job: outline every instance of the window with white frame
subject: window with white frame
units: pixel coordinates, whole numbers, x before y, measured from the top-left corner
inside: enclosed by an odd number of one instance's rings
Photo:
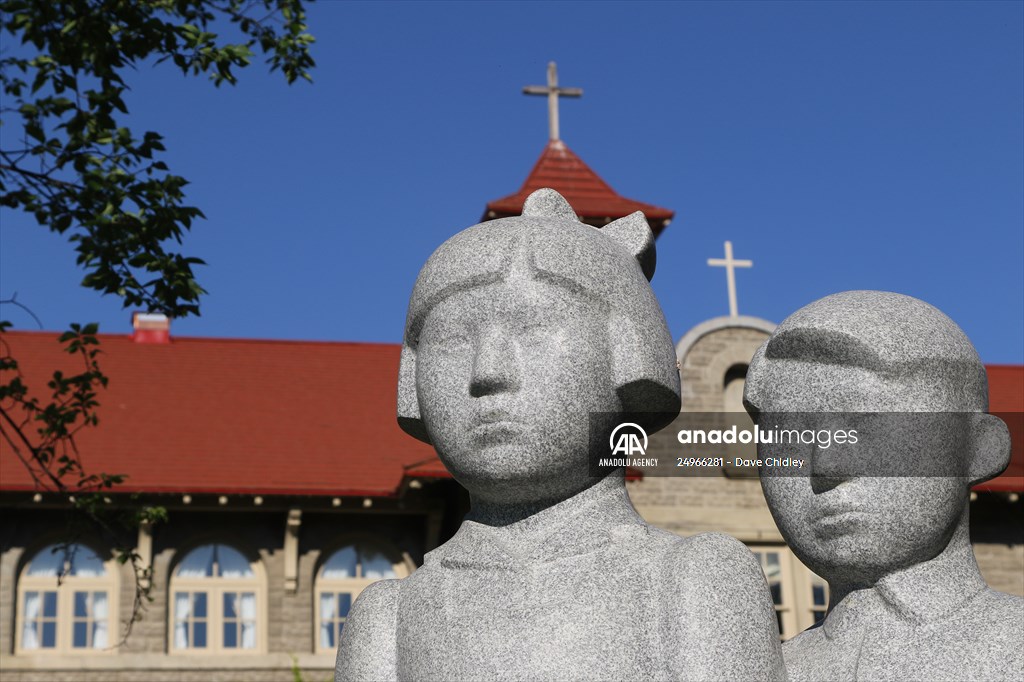
[[[377,580],[404,577],[409,571],[401,560],[393,561],[396,554],[368,544],[350,544],[332,553],[322,565],[317,578],[316,597],[316,607],[317,651],[321,653],[333,652],[336,648],[352,605],[362,590]]]
[[[76,543],[68,545],[50,545],[37,552],[24,568],[18,587],[18,600],[16,630],[16,650],[20,653],[74,653],[109,652],[116,642],[117,624],[117,581],[116,562],[102,560],[94,550],[85,545]]]
[[[751,546],[750,548],[759,560],[764,571],[776,610],[781,640],[787,640],[822,620],[825,616],[828,602],[828,586],[826,582],[801,563],[788,547],[781,545]]]
[[[180,653],[256,653],[265,650],[265,582],[258,562],[251,562],[240,552],[226,544],[207,544],[192,549],[178,564],[173,573],[170,586],[170,651]]]
[[[814,624],[816,624],[823,620],[827,612],[829,593],[828,584],[824,579],[807,569],[806,570],[809,575],[810,596],[809,607],[810,614]]]
[[[790,555],[782,548],[752,548],[755,555],[759,559],[767,581],[776,612],[780,638],[786,640],[796,634],[796,626],[792,603],[791,574],[789,563]]]

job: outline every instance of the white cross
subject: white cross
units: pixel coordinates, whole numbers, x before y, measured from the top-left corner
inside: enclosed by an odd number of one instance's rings
[[[725,249],[725,259],[707,259],[708,266],[726,267],[730,310],[730,317],[738,317],[738,311],[735,280],[734,270],[738,267],[743,267],[747,268],[752,267],[753,263],[749,260],[733,260],[732,241],[725,241],[724,245]]]
[[[577,98],[582,96],[583,90],[579,88],[558,88],[557,68],[555,62],[549,62],[547,72],[547,86],[525,86],[523,90],[524,94],[533,95],[542,95],[548,97],[549,117],[549,137],[551,141],[559,141],[559,120],[558,97],[572,97]]]

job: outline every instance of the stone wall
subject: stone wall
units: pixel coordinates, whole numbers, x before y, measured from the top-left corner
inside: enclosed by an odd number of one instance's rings
[[[982,543],[974,543],[973,547],[983,576],[988,584],[995,590],[1024,597],[1024,545],[1019,544],[1013,545]]]
[[[696,475],[646,476],[642,481],[629,483],[630,496],[639,513],[650,523],[681,535],[712,531],[727,533],[747,542],[781,542],[781,537],[768,510],[757,479],[729,477],[723,467],[698,471]],[[688,413],[718,413],[742,408],[736,405],[726,405],[725,382],[731,368],[744,369],[755,352],[769,335],[762,329],[734,326],[723,320],[721,324],[700,336],[687,348],[678,349],[686,355],[680,358],[682,410]],[[672,466],[682,447],[674,440],[678,425],[674,424],[651,436],[649,454],[658,458],[663,470],[679,474]]]

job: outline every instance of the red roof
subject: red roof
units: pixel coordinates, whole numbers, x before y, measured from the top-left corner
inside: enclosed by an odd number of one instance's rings
[[[1024,365],[986,365],[989,383],[990,412],[999,416],[1006,422],[1010,430],[1012,451],[1010,464],[1004,473],[994,479],[974,487],[975,490],[1024,492]]]
[[[606,223],[638,211],[643,211],[656,236],[660,233],[675,215],[673,211],[622,197],[616,192],[561,141],[555,140],[549,142],[520,189],[516,193],[488,203],[483,220],[520,215],[525,201],[532,192],[547,187],[558,191],[570,204],[584,222],[600,227]]]
[[[99,427],[83,429],[75,439],[86,473],[126,474],[129,478],[115,492],[221,493],[395,496],[405,476],[448,476],[432,448],[404,434],[396,423],[396,391],[400,346],[389,344],[266,341],[233,339],[174,338],[168,343],[136,343],[129,335],[101,335],[100,369],[109,377],[109,388],[100,391]],[[58,334],[41,332],[11,332],[3,335],[12,356],[18,360],[26,385],[42,400],[52,370],[82,371],[56,341]],[[0,444],[0,490],[33,490],[33,481],[6,441]]]

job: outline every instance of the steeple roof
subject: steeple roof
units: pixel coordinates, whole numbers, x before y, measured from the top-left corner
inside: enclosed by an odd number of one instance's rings
[[[482,220],[487,220],[520,215],[526,198],[535,190],[547,187],[558,191],[576,211],[583,222],[598,227],[637,211],[643,211],[656,237],[666,227],[674,216],[673,211],[623,197],[613,189],[560,140],[550,140],[520,189],[515,193],[488,203]]]

